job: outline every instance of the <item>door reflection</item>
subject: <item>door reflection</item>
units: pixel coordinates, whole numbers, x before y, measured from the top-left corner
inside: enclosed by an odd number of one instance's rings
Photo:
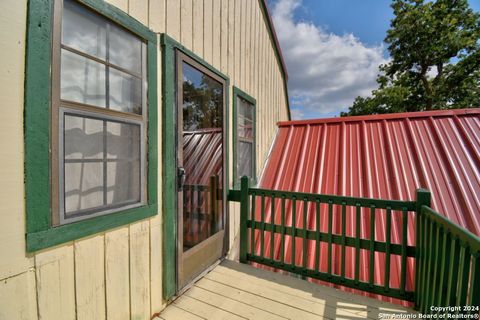
[[[222,84],[185,62],[182,66],[183,72],[183,163],[185,170],[185,184],[183,190],[183,251],[188,250],[224,228],[222,195],[223,175],[223,88]]]

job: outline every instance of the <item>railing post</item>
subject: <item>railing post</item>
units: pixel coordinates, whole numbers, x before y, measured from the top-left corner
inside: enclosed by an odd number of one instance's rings
[[[247,263],[247,243],[248,239],[247,234],[247,221],[250,207],[249,188],[249,178],[244,175],[241,179],[240,202],[240,248],[239,259],[241,263]]]
[[[431,192],[425,189],[420,188],[416,190],[416,205],[415,210],[416,214],[416,218],[415,249],[415,284],[414,293],[415,307],[418,311],[419,305],[419,290],[420,278],[419,280],[420,272],[420,259],[423,259],[423,252],[420,252],[420,249],[418,245],[421,234],[420,225],[419,227],[420,221],[421,210],[422,206],[431,206]]]
[[[430,206],[431,204],[431,195],[430,191],[422,188],[420,188],[416,190],[416,211],[418,214],[421,210],[421,207],[425,205],[426,206]]]

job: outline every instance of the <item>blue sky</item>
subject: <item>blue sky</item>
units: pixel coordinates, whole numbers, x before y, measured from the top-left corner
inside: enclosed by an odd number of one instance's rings
[[[367,96],[377,85],[375,81],[379,64],[388,62],[388,52],[383,41],[393,15],[389,0],[270,0],[271,11],[289,73],[289,92],[293,117],[299,119],[327,117],[337,116],[349,106],[357,95]],[[480,11],[480,0],[469,0],[473,10]]]
[[[298,19],[309,20],[314,22],[318,25],[323,26],[329,31],[338,34],[352,33],[364,43],[370,45],[377,45],[382,43],[389,25],[389,20],[394,17],[390,6],[391,0],[337,0],[333,1],[329,0],[303,0],[303,7],[298,10],[296,17]]]

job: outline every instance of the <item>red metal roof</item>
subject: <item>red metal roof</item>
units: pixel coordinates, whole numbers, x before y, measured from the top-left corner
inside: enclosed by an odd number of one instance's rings
[[[194,131],[184,131],[183,136],[184,167],[186,172],[187,172],[185,184],[190,185],[199,185],[208,186],[210,177],[213,175],[218,175],[221,183],[222,179],[222,128],[210,128],[208,129],[201,129]]]
[[[259,184],[261,188],[292,191],[388,199],[414,200],[416,188],[426,188],[432,192],[432,207],[456,223],[466,228],[475,234],[480,236],[480,109],[437,111],[311,120],[282,122],[278,123],[279,129],[272,151]],[[400,242],[401,223],[394,218],[392,230],[392,242]],[[347,276],[353,277],[354,263],[353,252],[347,249]],[[408,262],[407,288],[412,289],[414,268],[413,261]],[[392,261],[391,286],[398,287],[399,276],[394,274],[399,261]],[[368,260],[366,256],[361,258],[363,273],[368,274]],[[376,279],[383,278],[382,268],[375,266]],[[414,234],[414,224],[412,220],[409,224],[409,234]],[[362,234],[367,232],[368,225],[362,225]],[[376,233],[380,240],[386,236]],[[413,244],[414,239],[408,239],[409,245]],[[309,214],[309,219],[315,215]]]

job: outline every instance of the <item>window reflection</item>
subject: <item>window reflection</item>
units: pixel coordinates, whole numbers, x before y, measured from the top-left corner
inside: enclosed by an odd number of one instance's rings
[[[120,27],[104,19],[81,5],[69,0],[65,0],[62,21],[61,77],[61,99],[74,102],[131,113],[142,114],[142,108],[146,99],[146,44],[140,38]]]
[[[186,63],[183,63],[183,126],[184,130],[194,130],[210,128],[221,128],[223,121],[223,87],[221,83],[212,78]]]
[[[106,33],[107,25],[106,21],[95,14],[93,14],[87,9],[68,0],[65,0],[64,4],[62,24],[62,43],[77,50],[93,56],[103,60],[106,60]]]
[[[251,177],[251,178],[255,176],[254,159],[254,152],[255,148],[254,139],[254,105],[240,97],[237,97],[237,138],[236,159],[237,179],[239,179],[243,176]]]
[[[142,84],[140,79],[125,73],[116,70],[110,67],[109,82],[109,97],[110,109],[139,114],[141,114],[142,102]]]
[[[183,73],[183,158],[186,177],[183,195],[183,236],[184,250],[191,248],[224,228],[222,195],[223,169],[223,85],[211,77],[188,64],[184,62],[182,66]]]
[[[95,61],[86,58],[66,50],[62,49],[61,60],[61,99],[102,107],[106,107],[106,99],[105,66]]]
[[[133,72],[141,75],[141,52],[142,42],[137,38],[131,34],[126,32],[117,26],[111,25],[109,36],[109,58],[111,63]]]

